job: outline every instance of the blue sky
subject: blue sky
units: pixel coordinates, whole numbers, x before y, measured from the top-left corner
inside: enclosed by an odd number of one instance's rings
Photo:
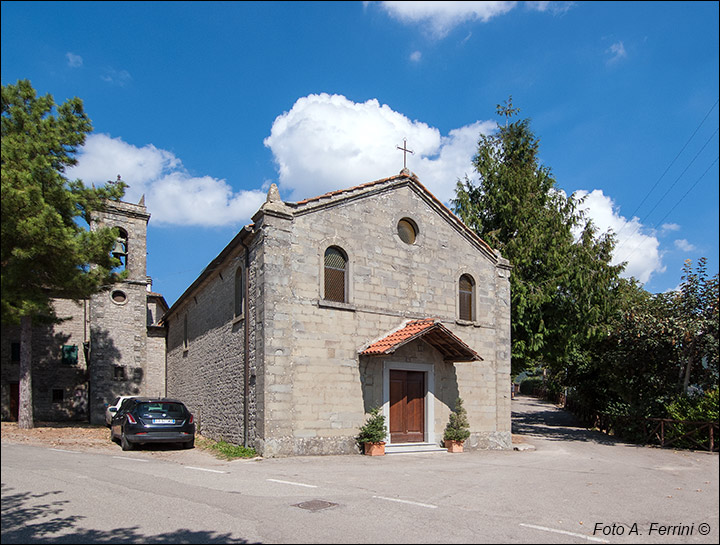
[[[617,261],[629,261],[626,274],[638,278],[651,293],[674,289],[680,282],[683,261],[707,257],[710,274],[718,272],[718,42],[718,2],[110,2],[2,2],[1,71],[3,86],[27,78],[40,94],[50,93],[59,103],[75,95],[82,99],[95,128],[68,175],[96,185],[120,176],[130,185],[125,199],[136,203],[144,193],[151,216],[148,235],[148,274],[171,305],[259,208],[271,183],[277,183],[285,200],[296,200],[397,174],[402,168],[402,153],[395,148],[405,139],[416,154],[408,156],[408,166],[439,199],[450,202],[457,179],[473,175],[471,162],[480,133],[492,131],[498,121],[494,108],[510,96],[539,139],[541,162],[551,168],[561,190],[586,194],[587,213],[601,229],[618,233]]]

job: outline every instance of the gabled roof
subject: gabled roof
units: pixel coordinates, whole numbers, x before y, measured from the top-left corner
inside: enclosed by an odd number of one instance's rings
[[[296,202],[286,202],[282,203],[289,214],[297,216],[311,213],[338,205],[345,202],[365,198],[401,187],[408,187],[427,203],[457,231],[493,262],[506,262],[491,247],[466,225],[419,181],[418,176],[405,168],[397,175],[345,189],[334,191],[318,196]]]
[[[407,321],[398,329],[394,330],[360,351],[360,355],[379,356],[391,354],[404,345],[421,338],[440,352],[446,361],[466,362],[473,361],[482,361],[481,357],[460,339],[438,321],[434,319],[425,319]]]

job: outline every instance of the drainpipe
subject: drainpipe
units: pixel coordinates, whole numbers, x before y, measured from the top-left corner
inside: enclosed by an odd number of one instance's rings
[[[244,391],[244,400],[243,404],[244,412],[243,437],[243,446],[247,448],[249,440],[249,409],[248,405],[249,399],[249,373],[250,369],[249,358],[249,285],[250,261],[249,248],[241,238],[240,242],[244,249],[245,253],[244,295]]]

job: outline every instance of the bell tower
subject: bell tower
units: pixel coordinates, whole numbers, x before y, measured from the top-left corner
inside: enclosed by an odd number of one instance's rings
[[[104,423],[105,403],[112,403],[117,395],[157,395],[157,392],[147,392],[148,332],[148,295],[150,283],[147,273],[147,226],[150,216],[145,206],[143,197],[138,204],[115,201],[108,201],[104,210],[96,213],[90,227],[92,231],[104,226],[117,228],[119,236],[111,253],[122,261],[121,267],[129,273],[125,279],[92,296],[89,309],[90,341],[87,348],[90,391],[88,399],[91,423]]]

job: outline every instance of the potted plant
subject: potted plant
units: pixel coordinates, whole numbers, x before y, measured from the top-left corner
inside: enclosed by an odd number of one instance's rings
[[[457,398],[455,409],[450,415],[448,423],[444,431],[443,437],[445,445],[449,452],[463,452],[463,443],[470,435],[469,424],[466,411],[461,398]]]
[[[385,439],[387,434],[387,430],[385,424],[385,416],[380,412],[380,408],[377,407],[370,410],[370,416],[364,425],[360,429],[359,434],[356,438],[358,442],[364,446],[364,453],[367,455],[376,456],[385,454]]]

